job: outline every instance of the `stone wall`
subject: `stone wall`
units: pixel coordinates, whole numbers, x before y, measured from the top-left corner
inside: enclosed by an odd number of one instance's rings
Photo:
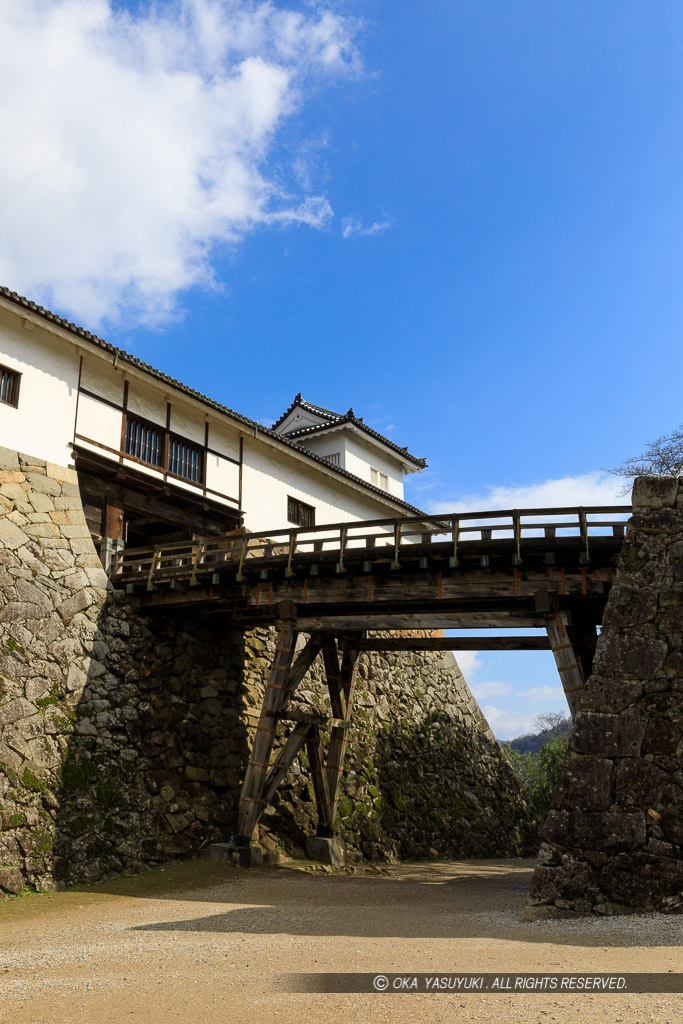
[[[274,644],[273,630],[238,631],[216,616],[210,620],[143,614],[134,601],[109,586],[86,527],[74,472],[0,448],[0,891],[17,892],[26,884],[43,886],[140,870],[147,864],[190,854],[211,841],[225,841],[234,827],[238,796]],[[534,825],[519,784],[450,654],[371,655],[359,662],[358,703],[340,806],[339,828],[357,858],[525,855],[535,850]],[[295,765],[266,815],[258,837],[267,854],[284,850],[301,856],[304,836],[315,827],[314,800],[307,774]],[[318,707],[325,701],[319,666],[303,682],[298,701]]]
[[[594,913],[606,915],[647,910],[683,910],[683,612],[683,479],[639,478],[633,487],[633,513],[605,614],[591,678],[587,683],[566,759],[555,791],[525,916],[529,919]]]

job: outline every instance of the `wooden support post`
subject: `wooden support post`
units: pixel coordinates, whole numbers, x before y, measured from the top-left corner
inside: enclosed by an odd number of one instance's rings
[[[559,612],[555,612],[554,621],[548,620],[546,628],[553,653],[560,676],[572,719],[575,718],[580,706],[581,692],[585,685],[585,678],[582,664],[571,641],[566,627]]]
[[[248,845],[255,827],[267,805],[264,801],[264,787],[277,727],[277,716],[284,708],[292,692],[288,681],[295,649],[297,631],[283,623],[264,698],[250,758],[241,792],[237,822],[237,831],[233,841],[238,845]]]
[[[100,557],[104,568],[108,575],[115,575],[118,568],[119,558],[124,546],[125,524],[125,515],[123,505],[118,497],[106,497],[105,502],[103,533],[100,549]]]
[[[346,702],[342,685],[338,651],[335,636],[331,633],[324,633],[323,638],[322,649],[327,683],[330,695],[333,716],[340,719],[346,719]]]
[[[333,713],[340,721],[332,726],[326,765],[327,788],[329,795],[329,831],[333,829],[335,822],[345,754],[349,732],[355,687],[358,652],[353,645],[358,635],[344,639],[341,669],[338,676],[340,687],[338,692],[334,679],[330,686],[330,675],[328,677]],[[338,667],[338,657],[335,653],[335,659]],[[337,714],[338,710],[344,714]]]
[[[307,753],[309,758],[312,778],[318,813],[318,832],[331,831],[332,825],[332,810],[325,765],[325,756],[318,726],[309,724],[306,742]]]

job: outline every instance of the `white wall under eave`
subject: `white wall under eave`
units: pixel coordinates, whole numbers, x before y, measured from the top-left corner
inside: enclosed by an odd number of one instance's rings
[[[208,490],[234,499],[234,504],[239,502],[239,466],[232,462],[212,452],[208,452],[206,456],[206,485]],[[209,497],[217,500],[217,494],[210,493]]]
[[[113,357],[105,359],[93,354],[84,353],[81,377],[81,388],[89,391],[117,405],[122,407],[124,388],[124,375],[120,363],[116,368],[113,364]]]
[[[341,431],[332,430],[319,435],[315,435],[297,440],[297,442],[320,457],[323,457],[338,453],[340,458],[339,465],[341,469],[346,469],[346,445],[345,438]]]
[[[150,421],[164,428],[166,424],[167,406],[165,391],[143,384],[137,379],[129,379],[128,399],[127,406],[128,412]]]
[[[70,465],[71,450],[68,445],[73,441],[80,360],[78,350],[57,336],[37,326],[24,327],[22,318],[0,309],[0,363],[22,374],[18,408],[0,402],[0,444],[5,447],[52,462],[62,467]]]
[[[403,474],[400,462],[389,455],[372,442],[367,443],[358,435],[349,431],[345,439],[346,453],[346,462],[345,467],[348,471],[371,483],[370,469],[375,468],[381,473],[387,474],[388,479],[388,493],[400,499],[404,497],[403,482]]]
[[[291,496],[315,508],[316,525],[346,521],[393,517],[397,515],[396,510],[383,501],[380,496],[362,495],[340,476],[338,480],[314,464],[308,465],[283,450],[279,451],[260,439],[247,436],[244,440],[244,452],[242,506],[245,514],[244,524],[251,532],[262,532],[269,529],[285,529],[292,525],[287,520],[287,497]]]

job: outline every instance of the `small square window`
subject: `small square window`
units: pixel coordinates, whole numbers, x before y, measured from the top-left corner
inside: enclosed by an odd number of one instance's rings
[[[0,402],[14,407],[18,407],[18,403],[21,374],[7,367],[0,365]]]
[[[289,522],[302,527],[311,527],[315,526],[315,508],[289,496],[287,502],[287,517]]]
[[[371,467],[370,470],[370,478],[371,484],[382,489],[383,490],[388,491],[389,488],[388,475],[379,471],[377,468]]]

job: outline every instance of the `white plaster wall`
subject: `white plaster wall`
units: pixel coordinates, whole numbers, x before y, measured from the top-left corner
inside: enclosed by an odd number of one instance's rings
[[[240,457],[240,431],[236,427],[232,426],[227,422],[223,423],[210,418],[209,423],[209,439],[208,446],[213,449],[238,461]]]
[[[339,465],[341,469],[346,469],[346,444],[344,436],[341,432],[331,431],[333,432],[326,432],[320,436],[315,436],[298,441],[302,446],[322,457],[332,454],[339,453],[340,458]]]
[[[84,354],[81,378],[81,387],[122,406],[124,387],[124,375],[120,367],[113,367],[113,356],[108,360]]]
[[[78,349],[38,326],[24,327],[22,319],[0,308],[0,363],[22,374],[18,409],[0,402],[0,444],[5,447],[47,460],[63,467],[70,465],[71,450],[68,446],[73,440],[80,359]]]
[[[203,447],[205,439],[205,428],[206,418],[204,413],[183,403],[174,396],[171,402],[171,414],[170,427],[171,431],[184,437]]]
[[[287,497],[292,496],[314,507],[316,512],[316,525],[346,521],[396,517],[396,511],[385,504],[380,497],[364,496],[354,491],[340,478],[339,482],[326,477],[323,470],[307,466],[285,451],[279,452],[257,438],[245,437],[244,444],[243,488],[243,507],[245,514],[245,526],[254,533],[270,529],[286,529],[293,525],[287,521]]]
[[[165,391],[147,387],[135,379],[129,381],[128,400],[127,406],[128,411],[165,428],[166,422],[167,403]]]
[[[208,489],[233,498],[237,501],[239,494],[239,466],[212,453],[207,453],[206,460],[206,485]],[[215,500],[218,495],[212,494],[208,496]]]
[[[376,447],[363,441],[361,437],[348,431],[345,441],[346,448],[345,459],[345,467],[348,471],[361,478],[370,482],[370,468],[375,468],[388,476],[388,492],[394,496],[403,499],[404,494],[403,483],[403,473],[399,462]]]
[[[105,445],[118,452],[121,442],[122,412],[105,403],[81,394],[79,398],[76,425],[76,433]],[[83,444],[81,439],[77,438],[77,444]]]

